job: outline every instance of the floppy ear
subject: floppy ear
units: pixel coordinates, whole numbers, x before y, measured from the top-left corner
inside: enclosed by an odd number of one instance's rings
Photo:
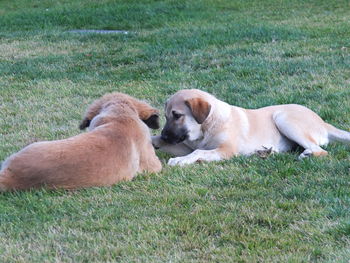
[[[79,127],[80,130],[84,130],[86,128],[90,126],[91,120],[90,120],[86,118],[84,118],[80,124]]]
[[[155,113],[151,115],[148,119],[142,121],[150,128],[153,129],[159,129],[160,127],[159,121],[159,117],[158,113]]]
[[[142,101],[140,101],[134,98],[130,97],[129,99],[132,103],[138,114],[140,119],[150,128],[153,129],[157,129],[160,127],[159,122],[159,111],[148,104]]]
[[[202,124],[208,116],[210,112],[211,108],[211,105],[206,101],[200,98],[192,98],[194,99],[189,99],[185,101],[185,104],[189,107],[191,111],[193,116],[197,122],[198,124]]]
[[[90,124],[92,119],[97,115],[99,114],[102,108],[103,104],[106,100],[107,97],[108,99],[108,96],[105,96],[95,101],[90,105],[86,111],[83,119],[79,126],[80,129],[83,130],[88,127],[89,127]]]

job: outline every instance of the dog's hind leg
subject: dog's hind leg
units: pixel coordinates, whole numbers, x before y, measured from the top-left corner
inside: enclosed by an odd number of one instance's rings
[[[324,124],[319,121],[321,120],[316,120],[311,123],[307,123],[300,118],[300,116],[296,117],[291,113],[279,112],[273,116],[275,124],[280,132],[282,134],[299,145],[304,148],[304,151],[299,155],[299,159],[301,159],[312,156],[324,156],[328,154],[328,152],[321,148],[320,145],[328,144],[328,134]]]
[[[0,172],[0,192],[4,192],[10,190],[15,189],[17,184],[16,185],[16,180],[14,180],[13,175],[8,169],[2,169]]]

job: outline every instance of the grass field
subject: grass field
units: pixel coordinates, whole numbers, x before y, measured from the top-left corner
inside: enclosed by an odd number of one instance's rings
[[[310,107],[329,123],[346,130],[350,129],[350,1],[246,0],[189,1],[71,0],[2,0],[0,4],[0,161],[33,141],[65,138],[79,133],[78,124],[88,104],[103,94],[119,90],[148,101],[161,110],[166,98],[180,88],[197,88],[208,91],[229,103],[248,108],[285,103],[298,103]],[[164,165],[162,173],[145,175],[110,188],[95,188],[71,192],[41,190],[0,194],[0,262],[338,262],[350,262],[350,146],[333,144],[327,147],[330,155],[324,158],[296,161],[297,153],[274,155],[264,160],[256,156],[235,158],[229,161],[177,168],[165,165],[169,156],[158,153]],[[107,35],[68,33],[74,29],[104,29],[127,30],[128,34]]]

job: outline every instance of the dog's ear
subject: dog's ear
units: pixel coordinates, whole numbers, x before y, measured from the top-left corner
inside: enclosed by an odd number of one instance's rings
[[[153,129],[157,129],[160,127],[159,122],[159,112],[158,110],[153,108],[146,103],[139,101],[135,102],[137,103],[134,102],[135,107],[138,113],[139,117],[149,128]]]
[[[157,113],[155,113],[151,115],[148,119],[142,121],[150,128],[153,129],[158,129],[160,128],[159,119],[159,114]]]
[[[86,128],[90,126],[91,120],[90,120],[86,118],[85,117],[81,123],[80,122],[79,128],[80,130],[84,130]]]
[[[153,129],[157,129],[160,127],[159,122],[159,111],[156,109],[152,107],[147,103],[136,99],[131,97],[129,97],[129,101],[132,103],[138,114],[140,119],[150,128]]]
[[[79,126],[80,129],[83,130],[88,127],[90,126],[91,121],[95,116],[99,114],[101,110],[104,103],[109,100],[113,97],[113,94],[107,94],[101,98],[94,101],[87,109],[85,113],[82,121]]]
[[[208,116],[210,112],[211,108],[211,105],[205,100],[201,98],[193,98],[185,101],[185,103],[190,109],[192,113],[193,117],[194,117],[198,124],[202,124]]]

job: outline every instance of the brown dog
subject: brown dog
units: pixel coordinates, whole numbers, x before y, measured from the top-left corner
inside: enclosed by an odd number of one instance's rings
[[[4,191],[9,190],[35,188],[40,187],[72,189],[96,186],[110,186],[122,180],[131,180],[139,172],[145,171],[152,172],[159,172],[162,166],[154,151],[149,131],[145,123],[152,128],[159,128],[158,117],[158,111],[147,104],[122,93],[110,93],[95,101],[88,109],[80,126],[81,130],[88,127],[90,131],[67,139],[52,141],[36,142],[9,157],[4,163],[0,172],[0,190]]]

